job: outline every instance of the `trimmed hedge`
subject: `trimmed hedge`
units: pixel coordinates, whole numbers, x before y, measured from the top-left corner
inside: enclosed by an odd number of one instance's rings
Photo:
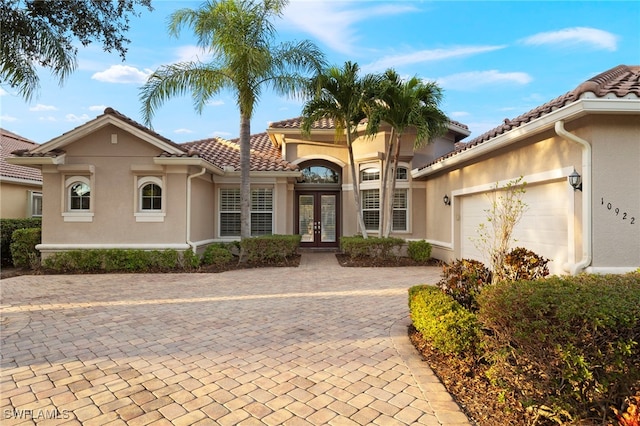
[[[550,407],[560,421],[571,421],[592,416],[605,417],[609,406],[620,406],[624,397],[629,395],[632,388],[640,385],[640,273],[631,273],[626,275],[582,275],[575,277],[552,277],[544,280],[504,282],[484,288],[478,298],[479,309],[478,316],[486,330],[486,357],[493,362],[489,377],[508,392],[517,389],[524,404],[539,412],[541,407]]]
[[[41,228],[25,228],[14,231],[10,247],[14,267],[27,269],[37,267],[40,255],[38,250],[34,247],[41,242]]]
[[[340,242],[341,249],[344,253],[352,258],[370,257],[375,258],[385,258],[396,257],[401,248],[405,242],[403,239],[390,237],[389,238],[373,237],[369,237],[366,239],[361,236],[353,236],[351,237],[341,237]]]
[[[409,288],[409,309],[413,325],[422,335],[426,339],[431,342],[434,348],[446,354],[454,354],[458,355],[468,352],[474,352],[480,340],[480,329],[478,321],[475,315],[464,308],[452,298],[433,286],[422,285]]]
[[[431,257],[432,245],[424,240],[420,240],[418,241],[408,241],[408,245],[407,250],[408,256],[414,261],[423,263],[428,261]]]
[[[19,229],[32,228],[41,228],[41,218],[29,218],[25,219],[0,219],[0,246],[1,266],[9,266],[13,265],[13,259],[11,253],[10,244],[11,246],[13,232]]]
[[[203,265],[209,265],[222,266],[232,261],[233,260],[233,256],[231,252],[228,248],[223,245],[214,244],[207,246],[202,256],[201,263]]]
[[[58,273],[87,273],[110,272],[164,272],[190,270],[199,265],[199,257],[188,250],[183,253],[173,250],[155,250],[151,251],[137,250],[106,249],[104,250],[72,250],[53,254],[42,261],[42,267],[47,270]],[[194,255],[197,262],[194,267]]]
[[[247,261],[251,263],[274,262],[284,261],[297,255],[297,251],[301,240],[301,235],[266,235],[257,237],[243,239],[240,243],[241,250],[244,252]]]

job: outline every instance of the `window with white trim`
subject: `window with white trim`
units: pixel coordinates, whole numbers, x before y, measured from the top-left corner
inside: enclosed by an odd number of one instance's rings
[[[270,188],[256,188],[251,190],[251,236],[268,235],[273,234],[273,190]],[[240,237],[240,221],[240,188],[221,188],[220,193],[220,237]]]
[[[27,211],[29,217],[42,217],[42,193],[35,191],[28,191],[28,213]]]
[[[165,202],[164,183],[162,177],[152,176],[136,177],[137,193],[135,211],[136,222],[163,222],[165,215],[164,208]]]
[[[365,167],[360,171],[361,185],[361,199],[364,221],[366,230],[371,231],[377,231],[379,228],[380,214],[380,169],[376,167]],[[408,220],[409,218],[409,212],[408,179],[409,179],[408,168],[402,166],[397,168],[396,173],[396,188],[393,199],[392,226],[393,231],[405,232],[409,230]]]
[[[66,211],[71,212],[87,212],[91,210],[91,187],[89,179],[86,177],[82,177],[74,176],[66,180],[66,188],[67,200]]]

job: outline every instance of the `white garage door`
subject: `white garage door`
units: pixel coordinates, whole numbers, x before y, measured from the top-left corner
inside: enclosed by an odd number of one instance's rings
[[[551,274],[564,274],[562,266],[568,259],[568,206],[570,193],[568,194],[566,180],[557,182],[540,184],[527,186],[523,199],[528,208],[515,229],[513,247],[524,247],[552,261],[548,264]],[[478,226],[482,223],[486,223],[487,215],[486,210],[490,208],[491,204],[490,198],[485,193],[460,197],[461,257],[480,260],[488,265],[488,257],[485,253],[481,253],[474,242],[478,236]]]

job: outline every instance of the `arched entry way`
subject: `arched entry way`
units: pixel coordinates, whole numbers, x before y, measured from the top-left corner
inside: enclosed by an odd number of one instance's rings
[[[301,237],[301,247],[314,248],[339,248],[341,208],[341,167],[326,160],[311,160],[299,164],[303,176],[296,185],[296,201],[295,205],[297,221],[295,230]]]

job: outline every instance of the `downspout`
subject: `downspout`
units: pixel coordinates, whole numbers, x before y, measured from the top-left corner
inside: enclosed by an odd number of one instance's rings
[[[191,183],[192,179],[201,176],[206,173],[206,168],[203,167],[200,172],[193,174],[188,176],[187,184],[186,215],[186,243],[191,247],[194,254],[196,253],[197,247],[195,243],[190,240],[191,224]]]
[[[582,234],[583,238],[582,245],[582,259],[577,263],[570,266],[570,274],[575,275],[581,272],[591,264],[592,260],[592,159],[592,148],[589,142],[567,131],[564,127],[564,121],[560,120],[555,123],[555,130],[558,135],[568,141],[574,142],[582,145],[582,180],[583,184],[582,199]]]

